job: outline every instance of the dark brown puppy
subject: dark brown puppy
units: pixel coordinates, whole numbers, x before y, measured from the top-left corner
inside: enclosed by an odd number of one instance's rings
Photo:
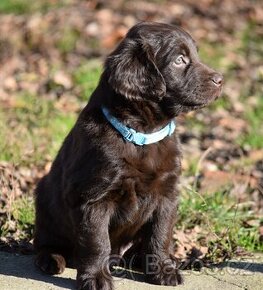
[[[177,27],[158,23],[140,23],[132,28],[114,52],[107,58],[104,71],[98,86],[92,95],[89,103],[81,113],[74,127],[65,140],[54,162],[49,174],[40,181],[36,193],[36,224],[34,245],[38,253],[36,264],[44,271],[51,274],[63,272],[67,259],[74,256],[77,269],[77,289],[112,289],[112,280],[109,271],[109,256],[120,254],[128,244],[134,243],[126,256],[138,255],[149,281],[156,284],[169,285],[178,285],[182,280],[175,261],[171,255],[173,251],[171,241],[177,206],[177,193],[176,186],[180,171],[180,147],[175,133],[154,144],[139,146],[124,140],[118,131],[107,121],[102,112],[102,107],[107,107],[111,114],[124,124],[140,132],[147,133],[157,131],[166,125],[180,113],[203,107],[219,96],[221,90],[222,76],[202,63],[198,57],[195,43],[189,34]]]

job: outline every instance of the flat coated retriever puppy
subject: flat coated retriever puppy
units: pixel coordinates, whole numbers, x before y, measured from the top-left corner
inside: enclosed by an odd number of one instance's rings
[[[220,95],[223,77],[212,69],[201,63],[198,57],[196,45],[190,35],[178,27],[165,24],[142,22],[131,28],[121,43],[108,57],[99,83],[88,104],[81,113],[75,125],[65,140],[48,174],[39,182],[36,192],[36,223],[34,245],[37,252],[36,265],[43,271],[50,274],[61,273],[72,256],[77,270],[77,289],[102,290],[114,289],[110,271],[111,257],[119,257],[120,261],[131,261],[145,272],[146,278],[151,284],[176,285],[182,282],[177,263],[173,256],[172,235],[176,215],[178,195],[176,187],[181,168],[180,163],[181,156],[179,142],[174,129],[175,117],[182,113],[204,107]],[[131,245],[122,258],[123,251]]]

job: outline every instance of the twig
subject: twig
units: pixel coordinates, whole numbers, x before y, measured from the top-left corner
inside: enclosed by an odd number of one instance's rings
[[[202,163],[210,152],[212,151],[212,147],[210,146],[202,155],[199,160],[196,168],[195,174],[195,178],[193,186],[193,188],[196,192],[197,186],[198,178],[201,168]]]

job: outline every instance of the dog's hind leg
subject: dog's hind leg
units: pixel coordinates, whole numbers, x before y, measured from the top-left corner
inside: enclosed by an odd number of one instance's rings
[[[52,208],[52,199],[50,195],[51,191],[46,188],[46,181],[44,177],[39,184],[36,191],[36,214],[34,238],[34,247],[37,254],[35,262],[36,266],[45,273],[53,275],[62,273],[66,266],[66,262],[72,255],[73,249],[72,242],[66,236],[67,229],[65,227],[65,223],[62,223],[62,216],[61,212],[54,208]]]
[[[48,274],[54,275],[55,274],[59,274],[63,272],[67,264],[68,266],[68,260],[71,258],[73,249],[70,247],[70,243],[68,243],[68,246],[65,246],[67,243],[63,237],[60,237],[46,229],[38,227],[35,233],[34,246],[37,253],[35,261],[36,266],[42,271]]]

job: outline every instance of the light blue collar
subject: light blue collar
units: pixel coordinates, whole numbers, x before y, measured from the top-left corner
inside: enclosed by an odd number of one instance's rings
[[[160,130],[156,132],[150,134],[146,134],[138,132],[137,132],[133,129],[126,126],[119,121],[113,116],[109,113],[108,109],[102,106],[102,110],[106,118],[111,124],[124,138],[124,139],[137,145],[145,145],[155,143],[163,139],[168,136],[171,136],[174,131],[176,126],[174,121],[172,120],[170,123]]]

